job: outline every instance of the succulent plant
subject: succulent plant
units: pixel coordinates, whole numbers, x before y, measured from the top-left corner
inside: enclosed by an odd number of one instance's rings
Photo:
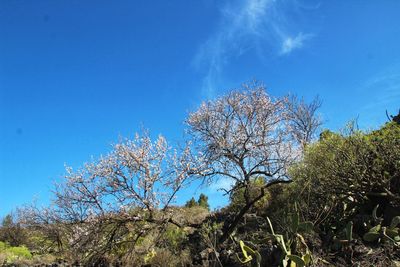
[[[372,216],[373,216],[375,222],[378,222],[378,224],[371,228],[368,232],[364,234],[363,239],[368,242],[375,242],[388,241],[392,243],[396,246],[400,246],[400,229],[398,226],[400,223],[400,216],[397,216],[393,218],[389,226],[383,226],[381,225],[382,221],[382,219],[377,217],[376,215],[376,211],[378,207],[378,205],[374,208],[373,212]]]
[[[255,250],[244,244],[244,243],[241,239],[239,242],[242,253],[244,257],[243,261],[237,254],[237,256],[239,260],[242,264],[247,264],[245,263],[251,262],[253,263],[252,266],[259,267],[261,263],[261,256],[259,252]]]
[[[307,266],[311,263],[312,257],[311,259],[311,254],[308,248],[302,235],[296,232],[296,233],[293,239],[289,239],[285,242],[284,236],[280,234],[275,234],[272,224],[269,218],[267,217],[271,232],[271,237],[275,239],[278,244],[283,252],[282,266],[287,267],[300,267]],[[305,249],[305,253],[300,256],[292,253],[291,249],[292,243],[298,241],[302,244]],[[294,216],[295,220],[292,224],[291,228],[297,230],[301,227],[299,227],[303,223],[299,223],[297,219],[296,221],[296,216]],[[305,228],[308,228],[309,224],[308,222],[305,222],[304,226],[308,226]],[[290,265],[288,264],[290,260]]]

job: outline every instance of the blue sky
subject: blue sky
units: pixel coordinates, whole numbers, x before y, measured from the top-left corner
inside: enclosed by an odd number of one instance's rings
[[[63,176],[65,164],[77,167],[94,156],[107,153],[120,136],[129,137],[145,126],[155,135],[161,133],[173,142],[181,141],[184,127],[183,122],[189,111],[193,110],[204,100],[213,98],[252,79],[264,81],[270,94],[277,96],[292,92],[310,99],[317,94],[323,101],[322,113],[325,128],[337,129],[356,117],[362,129],[376,128],[386,120],[385,109],[394,115],[400,107],[400,0],[372,1],[239,0],[114,1],[48,0],[1,0],[0,5],[0,216],[36,198],[42,203],[48,203],[53,182]],[[209,194],[213,208],[225,204],[213,187],[197,189],[196,194],[203,192]],[[193,190],[187,190],[179,196],[181,202],[190,198]]]

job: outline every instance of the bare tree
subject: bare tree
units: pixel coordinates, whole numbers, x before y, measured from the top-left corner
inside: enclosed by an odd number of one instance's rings
[[[21,224],[25,227],[29,229],[31,233],[36,233],[36,232],[45,237],[45,239],[36,239],[34,244],[35,250],[39,251],[43,253],[51,252],[55,252],[60,253],[64,251],[64,246],[66,242],[65,237],[66,230],[64,226],[56,215],[53,208],[45,207],[39,208],[34,202],[33,204],[19,208],[18,211],[18,219]]]
[[[194,174],[210,179],[232,179],[235,186],[226,190],[227,195],[239,190],[244,190],[245,202],[232,221],[226,221],[220,241],[226,240],[249,209],[259,200],[264,197],[269,187],[276,184],[292,182],[287,174],[288,167],[296,160],[301,150],[302,140],[310,140],[311,132],[315,127],[307,123],[315,123],[314,116],[315,112],[307,109],[315,107],[303,104],[291,103],[288,97],[272,98],[267,94],[262,84],[255,83],[250,85],[246,84],[238,91],[233,91],[214,101],[204,102],[197,111],[190,114],[187,123],[189,127],[189,132],[193,138],[196,150],[201,156],[200,166]],[[265,183],[256,196],[250,194],[251,186],[253,180],[260,177],[264,179]],[[297,119],[303,119],[309,113],[311,117],[299,123]],[[308,131],[303,135],[296,132],[304,130]],[[297,123],[303,127],[294,127]]]
[[[290,96],[287,106],[289,116],[289,120],[290,130],[296,140],[300,143],[302,148],[304,149],[306,145],[314,139],[317,132],[322,123],[321,119],[317,114],[317,110],[321,107],[322,101],[317,97],[313,99],[310,103],[306,103],[303,98],[300,99],[296,96]]]

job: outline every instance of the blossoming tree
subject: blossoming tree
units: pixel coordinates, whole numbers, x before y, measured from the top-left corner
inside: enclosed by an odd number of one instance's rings
[[[211,182],[216,179],[228,179],[232,181],[232,188],[225,188],[227,195],[243,189],[245,202],[232,221],[225,221],[223,234],[220,241],[226,240],[246,213],[255,203],[266,195],[268,188],[276,184],[287,183],[291,182],[290,178],[287,173],[288,168],[300,155],[305,142],[309,142],[319,125],[319,120],[315,116],[315,112],[319,104],[315,102],[310,105],[296,99],[287,97],[273,98],[267,94],[262,84],[256,83],[252,84],[245,84],[239,91],[233,91],[222,97],[212,101],[203,102],[198,110],[190,114],[187,123],[189,127],[189,132],[193,138],[194,150],[198,152],[201,156],[199,167],[193,174],[203,177]],[[265,182],[256,196],[250,194],[251,183],[255,178],[259,179],[262,177]]]
[[[86,256],[86,261],[95,264],[100,260],[101,256],[115,248],[127,247],[133,252],[136,243],[140,238],[153,231],[159,232],[170,223],[180,226],[173,218],[169,208],[179,190],[190,182],[189,171],[193,169],[188,148],[184,149],[179,153],[169,147],[166,140],[163,136],[159,136],[153,143],[147,133],[142,136],[138,135],[132,140],[126,140],[114,145],[112,152],[96,161],[86,164],[76,172],[67,166],[67,173],[64,180],[56,186],[54,204],[51,209],[39,209],[32,207],[21,210],[27,225],[39,227],[47,233],[55,238],[59,248],[65,243],[80,255]],[[62,233],[66,237],[61,237],[53,233]]]

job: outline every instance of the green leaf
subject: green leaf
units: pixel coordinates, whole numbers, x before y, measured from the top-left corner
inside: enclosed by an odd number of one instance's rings
[[[379,224],[375,226],[370,229],[369,232],[371,232],[378,233],[381,229],[381,225]]]
[[[397,236],[399,236],[399,228],[387,228],[386,231],[386,233],[389,237],[394,238]]]
[[[288,265],[288,259],[284,258],[282,261],[282,265],[283,267],[287,267]]]
[[[251,257],[243,259],[243,260],[240,258],[238,254],[236,254],[238,260],[243,264],[245,264],[251,261],[253,259]]]
[[[400,216],[397,216],[393,218],[390,225],[390,228],[394,228],[398,226],[400,223]]]
[[[272,224],[268,216],[267,218],[268,224],[269,224],[272,235],[275,235],[274,230],[272,226]]]
[[[302,256],[302,258],[304,261],[306,266],[308,266],[311,262],[311,255],[308,251],[306,254]]]
[[[291,230],[295,233],[296,233],[299,226],[299,214],[296,212],[292,214],[291,219],[291,228],[292,228]]]
[[[363,239],[368,242],[372,242],[378,240],[378,239],[380,236],[380,234],[375,232],[366,232],[368,233],[364,234]]]
[[[248,263],[249,262],[253,260],[253,258],[254,256],[258,265],[261,263],[261,256],[258,251],[254,250],[248,246],[244,244],[244,243],[241,239],[239,242],[244,258],[243,260],[236,254],[237,257],[242,264]],[[252,255],[249,255],[250,254]]]
[[[277,234],[275,235],[274,235],[278,243],[281,247],[286,255],[287,253],[288,255],[288,251],[286,247],[283,235],[279,235]]]
[[[300,257],[296,255],[287,255],[288,260],[289,259],[296,264],[296,267],[304,267],[305,265],[305,261]]]
[[[250,253],[254,252],[250,247],[246,246],[242,240],[240,240],[239,245],[240,243],[240,247],[245,258],[246,263],[247,262],[251,260],[252,258],[249,254],[248,256],[248,252]]]
[[[352,237],[353,223],[351,220],[346,226],[346,237],[348,241],[352,241]]]
[[[298,229],[299,232],[303,232],[308,233],[312,231],[314,227],[313,223],[309,221],[305,221],[307,222],[303,222],[299,224]]]
[[[373,210],[372,215],[374,220],[377,221],[380,219],[377,217],[377,210],[379,206],[379,203],[378,206],[377,204]]]

